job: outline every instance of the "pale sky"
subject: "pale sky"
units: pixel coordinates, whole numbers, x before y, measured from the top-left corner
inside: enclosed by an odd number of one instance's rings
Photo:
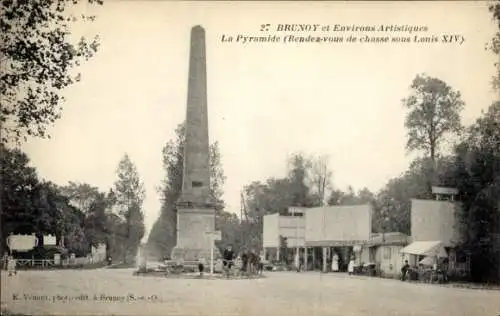
[[[107,191],[116,179],[116,168],[124,153],[128,153],[137,167],[146,189],[144,208],[146,225],[149,230],[159,214],[160,202],[156,189],[165,175],[162,165],[162,147],[173,137],[176,126],[184,120],[187,90],[189,36],[191,27],[202,24],[206,32],[210,142],[219,141],[223,167],[227,178],[224,189],[227,211],[239,213],[239,191],[252,181],[285,176],[287,155],[296,151],[319,155],[329,155],[334,185],[342,190],[351,184],[356,190],[365,187],[377,192],[390,178],[397,176],[407,168],[411,159],[405,152],[404,110],[400,100],[408,95],[412,79],[420,72],[440,78],[462,93],[466,106],[463,115],[463,123],[470,124],[496,98],[489,82],[494,73],[495,56],[483,49],[496,30],[485,2],[414,2],[344,3],[340,2],[294,3],[210,2],[108,1],[94,12],[99,16],[94,23],[75,30],[76,34],[88,36],[99,34],[101,38],[100,50],[94,58],[81,67],[82,81],[66,90],[62,118],[51,128],[52,140],[33,139],[24,147],[41,177],[61,185],[70,181],[85,182]],[[339,36],[352,34],[337,32],[297,33],[259,32],[260,24],[270,23],[272,30],[279,24],[379,25],[402,24],[427,26],[429,31],[406,36],[422,35],[461,34],[466,39],[462,45],[439,43],[424,44],[282,43],[221,43],[221,35],[292,35]]]

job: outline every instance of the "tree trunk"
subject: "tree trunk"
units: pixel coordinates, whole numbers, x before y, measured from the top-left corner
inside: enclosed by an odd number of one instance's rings
[[[428,187],[430,196],[432,193],[432,186],[439,185],[438,181],[437,172],[436,151],[436,143],[435,139],[431,139],[430,144],[430,149],[431,169],[431,174],[429,180]]]
[[[430,143],[430,157],[433,164],[435,163],[435,143],[436,142],[432,141]]]

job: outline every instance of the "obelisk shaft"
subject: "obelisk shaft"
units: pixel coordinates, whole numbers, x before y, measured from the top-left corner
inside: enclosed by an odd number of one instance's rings
[[[188,88],[187,102],[186,123],[185,131],[186,135],[184,152],[183,181],[180,203],[205,204],[210,203],[209,194],[210,183],[209,152],[208,120],[207,109],[207,81],[206,64],[205,41],[205,30],[200,26],[194,26],[191,31],[191,35]]]
[[[207,82],[205,46],[205,30],[200,26],[194,26],[191,31],[187,104],[185,131],[183,178],[181,195],[177,204],[177,239],[176,246],[172,251],[172,259],[195,260],[202,258],[208,261],[210,257],[210,251],[214,243],[212,236],[215,229],[215,208],[210,198],[209,138],[208,133]]]

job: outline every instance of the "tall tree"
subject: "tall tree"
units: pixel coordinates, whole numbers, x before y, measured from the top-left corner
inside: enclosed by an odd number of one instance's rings
[[[305,207],[312,206],[315,204],[313,199],[310,193],[310,189],[307,185],[307,177],[309,173],[312,166],[311,160],[302,153],[293,153],[288,159],[288,179],[290,182],[290,188],[292,197],[291,206],[301,206]]]
[[[172,249],[176,244],[176,224],[177,218],[176,207],[176,203],[180,196],[182,187],[183,163],[183,159],[185,139],[185,124],[179,124],[175,131],[175,139],[169,140],[162,150],[163,168],[165,172],[165,176],[159,189],[161,200],[161,204],[160,215],[154,224],[148,237],[148,247],[152,253],[161,256],[169,255]]]
[[[0,122],[2,126],[1,143],[19,142],[29,136],[44,137],[48,135],[47,127],[60,117],[62,100],[61,90],[79,80],[80,75],[74,73],[73,69],[79,66],[82,61],[92,57],[97,50],[98,44],[98,37],[88,40],[82,37],[75,43],[71,42],[72,25],[79,20],[92,21],[95,17],[76,13],[75,7],[80,1],[74,0],[26,1],[1,0],[0,5],[0,69],[0,105]],[[87,0],[92,4],[102,4],[101,0]]]
[[[457,213],[465,248],[471,252],[471,271],[473,279],[477,281],[486,281],[496,279],[500,282],[497,269],[500,265],[500,260],[498,256],[500,248],[494,249],[500,245],[500,205],[499,201],[500,189],[500,102],[496,101],[470,128],[469,135],[465,141],[457,147],[455,177],[458,189],[461,193],[462,206]]]
[[[39,180],[35,169],[29,166],[29,158],[25,153],[18,149],[9,149],[0,143],[0,185],[1,224],[2,240],[2,248],[5,249],[5,241],[7,236],[11,233],[29,233],[33,232],[33,226],[36,216],[36,211],[34,205],[36,197],[35,189],[39,184]]]
[[[293,198],[291,186],[289,179],[278,179],[272,178],[263,183],[256,181],[251,183],[251,184],[244,187],[244,196],[247,210],[247,214],[251,222],[256,222],[263,216],[267,214],[278,213],[282,215],[287,214],[289,208],[292,204]]]
[[[115,202],[114,192],[111,191],[107,193],[102,192],[96,187],[86,183],[79,183],[70,181],[66,186],[60,187],[60,192],[68,199],[71,206],[76,208],[83,213],[82,228],[82,233],[89,245],[96,246],[100,243],[106,243],[111,248],[110,240],[116,238],[115,234],[117,233],[118,226],[111,220],[112,214],[112,208]]]
[[[294,192],[289,178],[281,179],[270,178],[264,183],[255,181],[244,187],[243,196],[246,212],[246,216],[242,219],[241,228],[242,239],[241,240],[241,249],[248,250],[252,249],[256,250],[260,248],[262,244],[263,216],[267,214],[278,213],[282,215],[287,215],[289,207],[292,206],[293,196]]]
[[[209,158],[210,168],[210,192],[211,198],[216,204],[216,209],[218,213],[224,210],[223,189],[226,177],[225,177],[221,161],[221,156],[218,142],[214,142],[210,147],[210,154]]]
[[[125,226],[124,219],[114,212],[108,212],[107,216],[106,239],[107,255],[113,258],[123,258],[125,250],[123,246],[127,241],[126,231]]]
[[[72,205],[67,197],[61,193],[61,187],[49,182],[43,181],[39,186],[38,193],[40,197],[37,202],[38,216],[42,222],[42,226],[51,227],[45,230],[51,234],[55,234],[59,241],[59,245],[62,245],[69,253],[74,253],[78,256],[86,256],[90,250],[91,242],[91,238],[86,234],[84,226],[85,218],[85,214],[80,210]]]
[[[134,258],[141,240],[145,233],[144,218],[142,210],[142,205],[145,195],[144,185],[141,181],[135,165],[131,161],[129,156],[126,153],[119,163],[117,171],[117,179],[114,185],[114,190],[116,197],[116,203],[119,209],[119,213],[124,219],[122,232],[125,236],[126,240],[123,246],[123,258],[124,262],[128,262],[130,258]]]
[[[332,172],[329,168],[328,164],[329,156],[323,155],[318,157],[312,158],[312,160],[309,177],[311,191],[316,195],[318,201],[314,204],[323,205],[326,203],[326,199],[328,192],[331,188],[332,182],[331,184]]]
[[[99,192],[94,200],[85,213],[84,225],[83,225],[85,234],[88,241],[90,245],[95,246],[101,243],[105,243],[110,233],[111,233],[108,221],[108,214],[107,212],[111,204],[105,193]]]
[[[409,111],[404,122],[407,129],[407,149],[412,151],[415,150],[424,150],[433,162],[435,161],[440,148],[446,136],[450,134],[461,132],[461,124],[460,113],[464,106],[460,92],[455,91],[442,80],[422,74],[416,76],[411,85],[412,92],[408,98],[402,101],[404,105]]]

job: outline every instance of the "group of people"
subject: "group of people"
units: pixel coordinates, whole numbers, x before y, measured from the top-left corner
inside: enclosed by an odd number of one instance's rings
[[[331,270],[332,272],[336,272],[340,271],[340,265],[339,263],[340,259],[339,255],[335,253],[332,257],[331,266]],[[295,267],[298,273],[304,269],[304,264],[303,259],[299,256],[295,256]],[[351,257],[351,258],[348,263],[347,270],[349,274],[350,275],[354,274],[354,268],[356,264],[355,263],[354,257]]]
[[[401,281],[406,281],[409,277],[412,271],[416,272],[416,275],[414,276],[421,280],[428,282],[435,282],[433,281],[442,282],[448,282],[447,264],[438,264],[437,260],[431,266],[420,263],[417,267],[412,267],[408,264],[408,260],[405,260],[404,264],[401,269]]]
[[[262,274],[263,270],[263,260],[262,256],[257,255],[254,251],[243,252],[237,257],[233,250],[232,246],[228,246],[224,251],[222,257],[222,262],[223,270],[226,274],[228,276],[233,267],[239,268],[240,272],[244,273],[253,274],[255,273]],[[198,268],[201,276],[203,274],[205,263],[206,262],[202,259],[199,260]]]
[[[255,251],[250,251],[242,252],[239,256],[235,256],[232,246],[228,246],[224,251],[223,256],[223,267],[227,274],[235,265],[242,273],[254,274],[255,273],[262,274],[263,270],[263,255],[257,255]]]

